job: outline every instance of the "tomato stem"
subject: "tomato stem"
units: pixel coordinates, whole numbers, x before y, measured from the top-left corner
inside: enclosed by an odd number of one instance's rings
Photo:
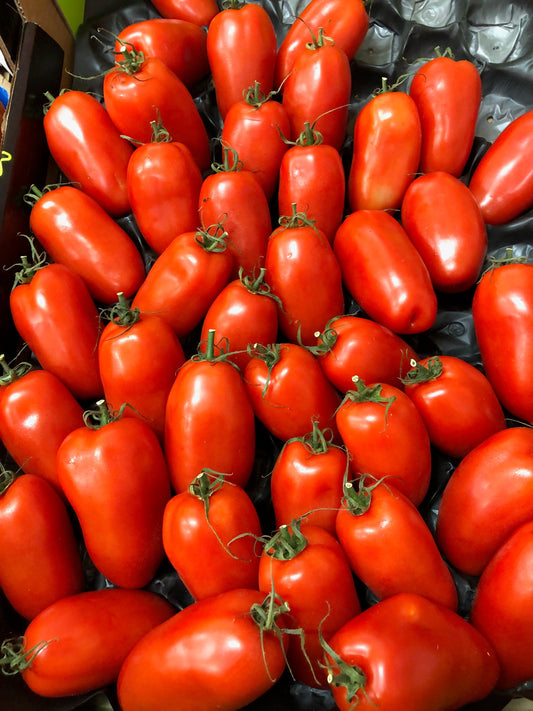
[[[205,230],[198,229],[195,236],[195,240],[202,248],[208,252],[224,252],[227,248],[227,243],[228,233],[223,228],[221,224],[209,225]]]
[[[310,122],[304,122],[304,130],[300,134],[296,140],[295,145],[304,146],[306,147],[319,145],[323,143],[323,135],[318,131],[314,128],[316,121],[312,123],[312,126]]]
[[[239,159],[237,151],[227,143],[222,143],[222,162],[220,163],[213,162],[211,165],[212,170],[216,173],[227,172],[238,172],[242,170],[243,166],[243,162]]]
[[[36,655],[44,649],[51,641],[42,641],[26,652],[24,649],[24,637],[17,637],[4,640],[0,646],[0,670],[4,675],[9,676],[15,675],[30,667]]]
[[[280,526],[278,530],[265,545],[265,552],[272,557],[278,560],[291,560],[301,553],[307,547],[308,542],[305,536],[301,533],[299,520],[294,519],[289,526],[284,524]]]
[[[15,473],[11,470],[5,468],[1,462],[0,465],[0,496],[4,494],[12,484],[16,477]]]
[[[256,80],[254,84],[246,89],[243,93],[243,99],[247,104],[256,109],[259,109],[263,104],[272,99],[272,97],[279,93],[273,90],[266,94],[260,89],[260,82]]]
[[[414,360],[409,361],[412,369],[406,373],[405,378],[400,378],[401,382],[407,385],[427,382],[436,379],[441,376],[443,369],[442,362],[438,356],[433,356],[427,360],[426,365],[418,363]]]
[[[379,383],[370,386],[366,386],[363,380],[357,376],[353,376],[352,380],[357,389],[347,391],[344,398],[339,407],[340,409],[348,400],[356,403],[371,402],[385,405],[385,426],[387,423],[387,419],[390,408],[397,396],[385,397],[381,395],[383,385]]]
[[[83,419],[87,427],[95,430],[99,429],[120,419],[123,414],[125,409],[128,405],[126,403],[122,404],[118,411],[111,410],[105,400],[102,399],[96,402],[97,410],[86,410],[83,414]]]
[[[140,320],[141,317],[141,313],[139,308],[132,309],[129,302],[126,298],[123,292],[118,292],[117,295],[118,301],[109,310],[104,309],[100,312],[103,317],[121,326],[124,326],[127,330]]]
[[[4,354],[0,354],[0,362],[3,372],[0,376],[0,386],[7,386],[18,380],[33,369],[33,366],[29,363],[23,362],[12,367],[6,362]]]
[[[367,696],[364,688],[367,682],[367,677],[361,668],[357,666],[353,666],[344,661],[325,640],[319,627],[318,631],[320,642],[327,656],[325,665],[328,675],[327,679],[328,683],[336,687],[346,687],[346,700],[350,703],[355,700],[360,690]],[[333,661],[328,661],[328,656]]]
[[[33,238],[27,235],[23,235],[29,240],[31,255],[31,263],[27,255],[21,255],[21,262],[11,266],[22,268],[16,272],[12,289],[15,289],[18,285],[30,283],[37,272],[48,264],[46,252],[39,253],[36,248]]]
[[[262,344],[254,344],[247,347],[247,353],[251,356],[263,360],[267,366],[268,374],[263,388],[262,395],[264,397],[268,388],[271,376],[271,372],[273,368],[280,359],[281,355],[280,351],[281,347],[280,344],[273,344],[266,346]]]
[[[266,272],[266,268],[261,267],[256,277],[255,270],[254,273],[250,275],[245,275],[243,267],[240,267],[239,272],[239,278],[244,287],[252,294],[258,294],[256,295],[266,296],[275,300],[279,307],[283,310],[283,306],[280,298],[271,292],[270,286],[263,280]]]

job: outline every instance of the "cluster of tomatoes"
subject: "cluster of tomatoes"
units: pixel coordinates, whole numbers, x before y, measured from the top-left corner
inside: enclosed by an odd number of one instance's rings
[[[533,352],[533,266],[511,254],[487,265],[487,226],[506,224],[533,207],[533,112],[525,113],[503,130],[465,181],[464,169],[472,153],[483,87],[475,64],[438,52],[409,77],[409,85],[381,86],[353,118],[348,111],[353,90],[351,61],[369,31],[369,13],[361,0],[310,0],[281,39],[262,4],[232,0],[152,0],[161,16],[133,23],[112,38],[115,62],[102,79],[103,101],[77,88],[50,98],[43,121],[49,149],[66,181],[29,192],[29,249],[15,273],[10,305],[14,325],[32,356],[32,364],[1,358],[0,438],[20,472],[3,470],[0,500],[0,587],[12,608],[27,622],[23,639],[3,641],[0,668],[6,674],[21,672],[30,689],[46,698],[80,694],[113,685],[121,711],[239,709],[259,699],[289,673],[297,682],[329,695],[339,709],[450,711],[533,678],[533,592],[528,571],[533,564],[533,393],[528,368]],[[455,355],[419,354],[412,339],[434,326],[441,294],[469,294],[482,369]],[[435,460],[441,454],[453,464],[432,527],[421,511],[433,491]],[[214,138],[195,98],[195,86],[211,79],[222,129]],[[190,598],[178,607],[152,583],[169,567]],[[458,579],[469,581],[473,600],[458,596]],[[348,167],[342,157],[349,131],[352,148]],[[128,214],[135,220],[135,235],[120,225]],[[106,582],[91,585],[89,570]]]

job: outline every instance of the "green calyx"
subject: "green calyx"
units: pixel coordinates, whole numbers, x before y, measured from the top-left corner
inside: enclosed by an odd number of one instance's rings
[[[16,474],[11,470],[6,469],[0,462],[0,496],[4,494],[15,480]]]
[[[282,310],[283,306],[281,300],[277,295],[273,294],[269,285],[265,281],[266,268],[263,267],[259,269],[258,275],[255,270],[252,274],[245,274],[243,267],[240,267],[238,276],[242,284],[250,294],[265,296],[273,299]]]
[[[238,366],[231,361],[231,357],[233,353],[229,351],[227,338],[223,338],[217,344],[215,341],[215,329],[209,329],[206,340],[199,343],[196,354],[191,356],[191,360],[196,362],[205,361],[212,363],[223,362],[227,362],[238,370]]]
[[[314,128],[316,121],[312,124],[309,122],[304,122],[304,129],[299,135],[295,142],[295,145],[306,147],[315,146],[319,145],[323,143],[323,135],[318,131]]]
[[[247,351],[250,356],[264,361],[268,370],[268,375],[265,382],[262,393],[263,397],[265,396],[270,381],[272,369],[279,362],[281,355],[281,344],[271,344],[267,346],[260,344],[254,344],[247,347]]]
[[[316,221],[312,219],[309,219],[305,212],[297,212],[297,203],[291,203],[292,213],[291,215],[283,215],[279,217],[278,222],[280,226],[285,229],[291,229],[305,227],[312,227],[318,233],[316,226]]]
[[[195,240],[205,251],[213,253],[223,253],[227,248],[227,243],[228,233],[223,228],[221,224],[213,224],[204,229],[198,229],[195,235]]]
[[[333,437],[333,433],[330,428],[320,429],[318,418],[312,418],[312,430],[301,437],[295,437],[287,441],[286,444],[297,441],[301,443],[310,454],[315,455],[323,454],[329,451],[332,445]]]
[[[222,10],[238,10],[244,7],[245,3],[240,0],[222,0]]]
[[[412,369],[408,371],[405,377],[401,378],[401,382],[406,385],[412,385],[426,382],[434,380],[441,376],[443,369],[442,362],[438,356],[433,356],[427,360],[426,364],[418,363],[414,360],[409,361]]]
[[[106,401],[102,399],[96,402],[96,410],[86,410],[83,414],[83,419],[87,427],[94,430],[98,430],[107,425],[117,421],[123,416],[125,409],[128,405],[125,403],[116,411],[111,410]]]
[[[340,406],[341,408],[345,402],[350,401],[356,403],[371,402],[385,405],[385,423],[386,423],[389,410],[396,397],[394,396],[386,397],[381,395],[382,389],[382,384],[378,383],[370,386],[366,386],[363,380],[358,376],[354,376],[352,380],[355,386],[355,390],[348,390]]]
[[[228,144],[223,142],[222,145],[222,162],[220,163],[213,162],[211,165],[212,170],[216,173],[238,172],[243,169],[243,163],[239,158],[236,150]]]
[[[300,526],[300,521],[295,519],[291,522],[290,526],[286,525],[280,526],[278,530],[265,544],[264,549],[267,555],[278,560],[290,560],[294,558],[298,555],[306,548],[308,543],[306,537],[301,533]]]
[[[102,310],[102,315],[108,318],[108,320],[127,329],[131,328],[136,323],[141,319],[141,313],[139,308],[132,309],[130,303],[125,297],[123,292],[117,292],[118,301],[108,310]]]
[[[2,368],[2,374],[0,374],[0,386],[7,386],[21,379],[25,375],[33,369],[33,367],[30,363],[24,362],[17,364],[12,367],[7,363],[4,354],[0,354],[0,364]]]
[[[34,239],[27,235],[23,235],[28,239],[30,246],[30,257],[22,254],[20,263],[14,264],[13,267],[21,267],[15,272],[15,276],[12,289],[13,291],[18,285],[30,283],[37,272],[49,263],[45,252],[39,252],[35,245]]]
[[[333,38],[329,37],[324,34],[324,28],[319,26],[318,30],[318,34],[316,37],[309,27],[308,28],[312,36],[312,41],[305,45],[307,49],[312,50],[317,50],[327,45],[335,45]]]
[[[346,690],[346,698],[349,703],[355,702],[354,708],[360,700],[358,694],[361,690],[366,697],[365,686],[367,682],[367,677],[360,667],[350,665],[340,657],[326,641],[323,636],[319,627],[319,637],[321,645],[325,653],[325,662],[324,666],[327,672],[327,680],[330,685],[339,688],[344,687]]]
[[[243,100],[250,106],[258,110],[263,104],[272,99],[277,92],[272,91],[266,94],[260,89],[260,82],[256,80],[254,84],[243,91]]]
[[[30,667],[34,659],[51,641],[44,641],[40,642],[31,649],[26,651],[24,647],[24,637],[17,637],[4,640],[0,646],[0,669],[1,673],[7,676],[13,676],[23,672],[26,669]]]

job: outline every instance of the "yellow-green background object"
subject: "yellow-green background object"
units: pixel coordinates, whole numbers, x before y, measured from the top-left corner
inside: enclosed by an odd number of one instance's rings
[[[57,0],[58,4],[62,11],[74,34],[76,34],[77,30],[84,19],[85,0]]]

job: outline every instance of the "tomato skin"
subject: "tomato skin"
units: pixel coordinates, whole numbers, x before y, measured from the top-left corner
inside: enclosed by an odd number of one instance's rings
[[[296,140],[305,128],[306,123],[311,124],[323,137],[324,143],[340,151],[346,137],[347,119],[352,85],[350,64],[345,52],[334,44],[330,44],[320,36],[298,55],[283,88],[282,102],[290,119],[292,140]]]
[[[491,385],[482,372],[467,362],[457,357],[443,355],[438,357],[443,370],[438,375],[428,380],[410,382],[409,373],[406,378],[405,392],[411,399],[422,416],[432,444],[449,456],[461,459],[476,446],[493,434],[506,428],[505,416],[499,401]],[[419,360],[418,365],[426,368],[436,361],[433,357]],[[416,365],[412,372],[416,373]]]
[[[257,540],[261,535],[261,527],[258,514],[251,499],[243,489],[227,479],[206,496],[206,502],[190,488],[172,497],[166,507],[163,519],[163,541],[167,557],[194,599],[199,600],[230,590],[244,587],[255,589],[258,583],[259,557],[255,550]],[[234,541],[236,536],[245,536]]]
[[[516,263],[502,265],[485,272],[476,287],[472,303],[473,322],[484,370],[503,407],[515,416],[533,424],[533,398],[532,382],[527,371],[533,355],[533,309],[533,265]],[[494,338],[496,332],[498,337]]]
[[[344,297],[341,268],[326,235],[311,224],[305,214],[300,217],[295,214],[280,218],[280,227],[273,231],[268,241],[265,260],[266,278],[274,294],[279,298],[278,309],[278,319],[281,330],[291,342],[300,342],[306,345],[315,344],[315,332],[323,328],[330,319],[344,312]]]
[[[422,139],[420,119],[415,102],[407,93],[399,91],[389,91],[375,96],[365,104],[357,116],[354,125],[352,159],[348,176],[347,199],[351,210],[393,210],[400,207],[404,194],[418,171]],[[394,160],[388,160],[386,156],[394,156]]]
[[[11,456],[24,473],[39,476],[53,486],[57,493],[64,497],[57,475],[56,464],[57,450],[67,434],[83,425],[83,409],[66,385],[54,373],[41,369],[35,369],[5,380],[0,380],[0,439]]]
[[[243,372],[251,356],[246,351],[248,345],[260,344],[265,346],[276,341],[278,333],[278,308],[268,285],[264,282],[260,273],[256,279],[243,274],[239,279],[232,280],[220,291],[211,304],[202,323],[200,342],[206,341],[210,330],[214,330],[218,338],[227,340],[227,350],[231,354],[228,358]]]
[[[98,346],[98,357],[105,398],[112,408],[117,409],[125,402],[129,405],[124,412],[124,416],[138,417],[147,423],[163,442],[166,406],[169,393],[179,369],[185,361],[185,357],[182,345],[170,325],[158,316],[150,314],[140,314],[138,321],[130,325],[122,325],[112,320],[103,329]]]
[[[356,374],[365,382],[382,382],[403,389],[403,384],[400,379],[408,372],[410,360],[419,359],[415,351],[406,341],[386,327],[368,318],[352,315],[343,315],[333,319],[317,338],[318,360],[327,378],[340,392],[345,393],[353,388],[353,378]]]
[[[141,588],[151,580],[163,557],[161,527],[164,508],[171,494],[167,466],[157,436],[145,422],[133,417],[122,417],[111,421],[97,429],[86,426],[74,431],[67,436],[59,448],[57,458],[58,476],[64,492],[78,519],[89,556],[100,573],[117,587]]]
[[[133,215],[142,234],[149,246],[159,255],[177,235],[195,230],[198,224],[197,204],[202,182],[202,175],[190,151],[185,144],[177,142],[155,142],[142,145],[136,149],[129,162],[127,174],[128,193]]]
[[[269,372],[269,366],[262,357],[254,355],[245,368],[243,377],[256,416],[274,436],[283,441],[296,437],[303,436],[309,431],[315,417],[321,429],[330,427],[336,437],[338,433],[334,414],[341,400],[340,395],[325,377],[315,357],[301,345],[290,343],[281,343],[274,346],[277,360]]]
[[[200,189],[198,198],[197,213],[204,225],[214,224],[220,222],[228,233],[228,250],[233,254],[234,260],[232,278],[237,278],[240,268],[250,272],[263,266],[269,236],[272,230],[272,224],[269,204],[263,189],[251,171],[240,169],[226,169],[221,165],[217,172],[205,177]]]
[[[120,290],[128,297],[133,295],[145,278],[145,267],[142,257],[133,240],[105,211],[93,198],[75,187],[64,185],[44,192],[34,205],[30,215],[30,227],[35,236],[54,262],[65,265],[82,277],[94,299],[105,304],[112,304]]]
[[[394,479],[367,484],[360,480],[358,496],[367,498],[365,504],[352,508],[348,493],[354,491],[354,487],[345,487],[346,495],[336,521],[336,533],[356,576],[381,600],[388,598],[396,594],[407,592],[423,595],[429,599],[452,610],[457,610],[458,598],[454,580],[440,552],[428,526],[413,502],[392,485]],[[381,561],[376,567],[376,560]]]
[[[475,65],[468,60],[455,60],[449,57],[441,56],[426,62],[417,72],[410,83],[409,94],[416,103],[420,116],[422,128],[422,143],[420,165],[420,170],[424,173],[443,171],[458,178],[462,173],[471,151],[474,139],[482,92],[480,75]]]
[[[421,415],[409,397],[400,388],[384,383],[366,385],[359,380],[356,389],[348,391],[336,414],[336,422],[340,435],[349,455],[352,470],[358,474],[367,474],[377,479],[385,477],[417,506],[421,503],[429,489],[432,461],[429,435]]]
[[[514,427],[497,432],[476,447],[464,457],[455,469],[446,486],[441,500],[437,519],[436,536],[440,548],[447,559],[461,572],[475,576],[480,575],[496,551],[517,527],[532,517],[533,457],[533,431],[525,427]]]
[[[252,172],[263,188],[269,201],[273,196],[278,183],[281,158],[288,149],[288,145],[282,137],[288,139],[290,135],[290,122],[285,108],[282,103],[273,99],[266,100],[264,94],[262,99],[250,97],[249,100],[242,100],[232,105],[227,114],[221,130],[221,140],[235,150],[245,169]],[[259,85],[255,85],[257,94]]]
[[[206,128],[190,92],[178,76],[157,57],[151,57],[144,60],[138,71],[129,74],[118,69],[109,72],[104,76],[103,89],[104,103],[112,120],[122,135],[141,143],[149,143],[152,136],[151,122],[160,120],[174,142],[184,143],[190,150],[201,172],[208,169],[211,161],[209,141]]]
[[[271,473],[271,494],[276,526],[288,525],[295,519],[304,518],[305,522],[314,526],[320,526],[334,535],[337,512],[343,495],[343,482],[348,466],[347,454],[343,448],[326,440],[326,433],[320,432],[314,423],[313,430],[302,437],[286,441],[277,457]]]
[[[78,183],[84,191],[97,201],[112,217],[120,217],[130,212],[126,181],[126,170],[133,148],[127,140],[121,137],[119,132],[111,120],[105,108],[94,96],[82,91],[71,90],[61,94],[53,100],[45,114],[43,122],[48,148],[57,165],[70,182]]]
[[[469,188],[478,202],[485,222],[490,225],[499,225],[514,219],[533,205],[533,176],[530,168],[533,155],[533,109],[514,119],[499,135],[483,156],[474,171],[469,183]]]
[[[220,251],[210,251],[203,248],[207,241],[196,232],[186,232],[176,236],[155,261],[132,301],[132,307],[146,313],[155,313],[169,323],[179,338],[186,336],[201,322],[213,300],[230,280],[233,267],[233,257],[225,247]]]
[[[314,220],[317,228],[325,234],[331,244],[335,234],[343,219],[345,203],[345,176],[341,156],[337,150],[325,143],[314,143],[291,146],[284,154],[280,166],[278,197],[278,211],[281,216],[291,214],[291,207],[294,202],[299,213],[305,211],[309,220]],[[325,183],[330,188],[324,192]]]
[[[289,667],[297,680],[314,688],[327,688],[326,673],[321,664],[323,660],[323,650],[318,633],[319,627],[323,637],[327,640],[342,626],[361,611],[353,576],[348,562],[341,546],[334,536],[318,526],[302,522],[298,529],[306,541],[305,547],[293,557],[288,559],[277,558],[270,553],[269,542],[266,543],[259,563],[259,589],[268,593],[274,585],[277,594],[290,606],[291,627],[303,629],[305,636],[304,645],[308,660],[303,653],[301,639],[297,636],[291,637],[288,652]]]
[[[254,412],[239,370],[231,362],[189,359],[180,370],[170,392],[167,403],[164,445],[172,487],[177,494],[186,491],[196,476],[205,468],[231,476],[231,482],[244,487],[252,472],[255,454],[255,425]]]
[[[348,215],[336,232],[333,247],[341,268],[345,286],[367,315],[397,334],[410,334],[423,332],[433,326],[437,311],[437,299],[427,267],[403,228],[390,214],[381,210],[359,210]]]
[[[401,205],[401,223],[426,264],[435,289],[443,292],[456,293],[465,291],[475,284],[480,274],[487,249],[487,231],[478,205],[469,189],[457,178],[446,172],[435,172],[415,178],[406,191]]]
[[[509,689],[527,681],[533,676],[530,651],[533,637],[533,626],[532,609],[533,593],[530,572],[533,561],[533,521],[528,521],[517,528],[493,556],[479,579],[471,609],[470,618],[472,625],[484,635],[496,652],[501,668],[501,673],[496,686],[500,689]]]
[[[122,711],[143,711],[149,708],[160,708],[169,711],[195,711],[199,709],[216,708],[225,711],[244,707],[266,692],[283,673],[285,666],[281,642],[275,634],[267,630],[261,636],[259,628],[249,614],[251,607],[262,603],[266,596],[257,590],[235,589],[204,600],[198,601],[181,610],[169,620],[148,633],[134,648],[125,661],[118,680],[118,697]],[[234,682],[234,673],[238,673],[239,683]]]
[[[182,19],[170,18],[153,18],[130,24],[119,32],[115,47],[115,52],[120,53],[124,42],[132,44],[137,51],[142,51],[145,57],[156,56],[168,66],[181,80],[190,89],[210,73],[206,47],[207,39],[206,31],[196,23]]]
[[[157,10],[163,17],[183,20],[191,22],[201,26],[207,26],[219,10],[216,0],[195,0],[194,4],[188,0],[153,0],[152,3]]]
[[[15,326],[19,334],[35,355],[41,366],[58,377],[76,398],[87,399],[100,396],[103,390],[96,353],[99,334],[98,311],[82,278],[62,264],[48,264],[37,271],[29,283],[18,284],[10,294],[10,308]]]
[[[51,484],[40,477],[30,474],[21,474],[0,492],[0,587],[13,608],[23,617],[30,620],[58,599],[81,592],[84,587],[83,569],[74,532],[65,504]]]
[[[275,75],[275,86],[279,87],[292,69],[296,58],[309,41],[309,29],[316,34],[321,26],[326,36],[333,38],[337,46],[343,49],[350,61],[354,56],[366,35],[369,25],[369,18],[364,3],[360,0],[311,0],[300,13],[288,30],[279,48],[276,62]]]
[[[207,37],[207,53],[215,88],[216,101],[221,117],[225,119],[230,106],[243,99],[243,94],[256,80],[267,95],[272,89],[277,49],[277,40],[273,23],[264,7],[253,3],[240,5],[233,3],[214,17],[209,26]]]
[[[29,650],[45,641],[49,641],[34,658],[32,664],[23,673],[23,679],[34,692],[45,697],[67,696],[92,691],[114,682],[118,676],[122,663],[135,643],[154,627],[172,616],[174,609],[164,598],[146,590],[126,590],[118,588],[107,588],[82,593],[64,598],[51,605],[30,622],[25,632],[25,648]]]
[[[359,711],[370,711],[378,706],[381,711],[394,711],[407,708],[411,711],[453,711],[471,702],[483,699],[493,690],[499,673],[499,665],[493,650],[483,636],[460,615],[419,595],[404,593],[392,597],[368,608],[341,628],[328,642],[336,655],[363,674],[361,688],[357,689],[353,700],[347,699],[347,690],[340,678],[335,686],[335,676],[338,672],[338,664],[328,655],[333,671],[332,690],[338,708],[343,711],[353,708],[354,700]]]

